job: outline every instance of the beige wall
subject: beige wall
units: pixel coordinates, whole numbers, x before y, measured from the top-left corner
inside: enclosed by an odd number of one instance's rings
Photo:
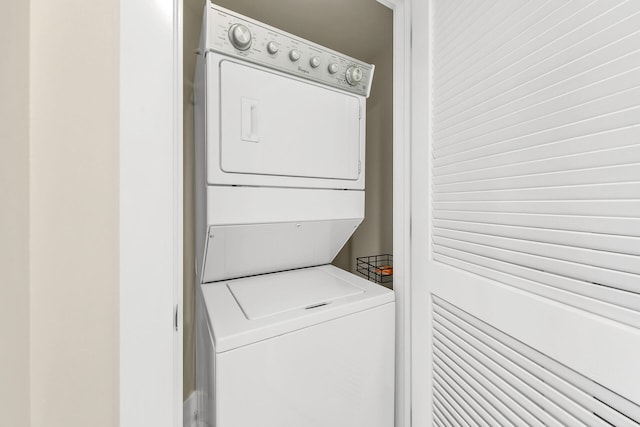
[[[393,244],[392,230],[393,226],[392,212],[393,188],[392,152],[393,144],[393,107],[392,102],[393,90],[393,55],[392,46],[388,45],[375,56],[372,61],[376,66],[371,94],[367,102],[367,128],[365,200],[365,218],[348,243],[348,248],[352,272],[356,272],[356,257],[384,254],[392,254]]]
[[[118,424],[118,99],[118,9],[116,1],[96,2],[77,1],[59,2],[32,0],[31,14],[31,263],[31,410],[33,427],[114,426]]]
[[[0,50],[3,56],[0,72],[0,271],[0,348],[0,426],[24,427],[29,426],[29,329],[30,322],[29,297],[29,123],[29,1],[24,1],[4,2],[0,19]]]
[[[15,411],[33,427],[114,426],[118,424],[118,94],[118,9],[116,1],[101,2],[32,0],[28,17],[22,9],[12,33],[19,39],[16,75],[8,82],[20,92],[14,95],[17,133],[12,139],[23,144],[7,147],[3,137],[2,158],[4,172],[5,153],[13,156],[12,175],[13,191],[20,194],[14,212],[20,217],[9,239],[16,261],[13,286],[20,288],[10,300],[4,298],[7,287],[3,277],[3,304],[18,314],[11,323],[20,333],[20,363],[16,363],[15,381],[10,382],[15,390]],[[29,116],[29,145],[23,124]],[[25,339],[30,341],[30,356],[24,355]],[[27,285],[25,261],[28,255],[30,277]],[[19,422],[6,423],[0,420],[0,425],[27,425]],[[12,2],[12,9],[30,2]],[[25,362],[30,364],[30,374],[24,374]],[[29,54],[30,68],[25,67],[25,54]],[[28,76],[29,94],[23,87]],[[2,76],[2,86],[8,83],[7,76]],[[26,241],[30,244],[29,256],[25,250]]]

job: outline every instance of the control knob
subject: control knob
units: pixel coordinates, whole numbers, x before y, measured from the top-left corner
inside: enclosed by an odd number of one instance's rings
[[[354,86],[358,84],[362,80],[363,76],[362,70],[357,66],[350,66],[346,71],[345,77],[349,85]]]
[[[267,44],[267,51],[272,55],[278,52],[278,46],[272,41]]]
[[[311,67],[316,68],[320,65],[321,62],[319,57],[317,56],[315,56],[311,58],[309,62]]]
[[[289,53],[289,57],[292,62],[295,62],[299,60],[301,55],[300,56],[300,52],[296,49],[292,49]]]
[[[251,46],[252,40],[252,36],[250,31],[245,25],[239,24],[233,24],[229,30],[229,38],[233,46],[237,49],[242,51],[247,50]]]
[[[338,72],[339,68],[338,64],[334,63],[332,63],[328,65],[328,70],[330,74],[334,74]]]

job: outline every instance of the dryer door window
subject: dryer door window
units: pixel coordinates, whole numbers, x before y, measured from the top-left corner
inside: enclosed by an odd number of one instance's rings
[[[285,76],[281,74],[223,60],[220,64],[220,168],[227,173],[349,180],[357,180],[360,174],[361,126],[360,101],[358,97]]]

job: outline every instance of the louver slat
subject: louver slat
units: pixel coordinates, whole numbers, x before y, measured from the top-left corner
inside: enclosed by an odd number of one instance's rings
[[[502,413],[508,409],[493,396],[476,380],[464,369],[459,366],[438,348],[434,346],[434,359],[435,363],[445,367],[445,371],[452,375],[458,377],[462,383],[466,384],[469,388],[468,390],[487,413],[492,425],[511,425],[513,421],[506,418]]]
[[[464,413],[474,420],[481,419],[484,423],[505,425],[505,418],[508,425],[541,425],[558,426],[573,425],[639,427],[640,406],[608,390],[452,305],[437,297],[433,298],[433,346],[434,356],[433,373],[435,380],[434,405],[453,408],[452,402],[476,402],[479,407],[467,406]],[[457,420],[452,425],[463,425]]]
[[[444,2],[435,0],[433,54],[433,139],[432,198],[433,259],[504,283],[567,302],[574,296],[589,297],[627,309],[640,311],[640,131],[640,2],[630,1],[505,2]],[[638,326],[637,315],[597,306],[577,297],[572,304]]]
[[[527,200],[531,201],[544,200],[611,200],[640,199],[640,182],[623,182],[621,183],[586,185],[577,185],[557,187],[513,189],[470,192],[433,193],[434,202],[445,201],[514,201]]]
[[[459,68],[463,61],[457,56],[453,66],[447,69],[439,68],[439,64],[446,52],[446,46],[439,45],[436,38],[434,62],[436,88],[445,96],[434,101],[437,113],[441,114],[459,103],[461,99],[476,100],[491,97],[485,93],[497,85],[507,89],[526,82],[529,78],[550,72],[567,62],[575,61],[588,54],[634,33],[637,29],[638,10],[633,1],[616,2],[594,1],[563,21],[557,23],[550,28],[539,28],[540,34],[519,47],[511,46],[512,50],[501,50],[491,55],[493,62],[489,62],[490,58],[463,69]],[[450,72],[451,83],[441,86],[442,78],[439,73]],[[504,21],[498,26],[507,26]],[[573,2],[582,5],[586,2]],[[447,90],[453,86],[456,90]],[[465,94],[472,95],[465,98]],[[518,34],[515,30],[512,35]]]
[[[536,413],[535,405],[523,398],[520,392],[497,375],[476,358],[470,357],[465,357],[456,344],[447,336],[445,331],[440,331],[436,325],[434,333],[436,343],[434,347],[438,348],[452,360],[458,362],[459,366],[464,366],[467,371],[475,379],[490,393],[492,397],[497,399],[507,407],[512,415],[518,421],[512,421],[514,424],[534,426],[535,425],[544,425],[531,413]],[[559,426],[558,422],[550,424]]]
[[[450,406],[456,411],[463,420],[464,425],[473,426],[485,425],[478,422],[479,420],[475,418],[470,414],[473,412],[465,408],[460,402],[460,400],[455,399],[453,396],[449,395],[445,388],[442,384],[444,383],[436,378],[435,379],[433,386],[434,395],[438,398],[436,400],[443,400],[447,401]]]
[[[640,294],[640,282],[634,274],[601,268],[573,262],[521,252],[503,249],[487,245],[478,244],[438,237],[434,237],[434,250],[443,247],[450,248],[469,253],[514,264],[528,267],[575,279],[582,280],[586,283],[592,283]]]
[[[623,77],[629,73],[637,72],[637,59],[640,54],[638,47],[640,43],[640,33],[633,33],[628,36],[613,42],[615,49],[602,49],[594,51],[575,61],[566,64],[546,74],[534,76],[529,80],[520,85],[508,90],[493,89],[489,97],[478,106],[465,99],[455,106],[459,112],[454,118],[444,119],[434,127],[435,132],[442,132],[441,136],[449,136],[505,115],[526,110],[530,105],[542,105],[548,101],[558,99],[565,94],[579,93],[581,89],[587,89],[591,86],[603,83],[610,79]]]
[[[433,211],[434,219],[440,219],[453,221],[472,222],[511,226],[517,226],[570,231],[640,237],[640,218],[633,218],[613,217],[607,218],[588,216],[572,216],[568,215],[512,213],[496,212],[450,211]]]
[[[435,184],[435,192],[462,192],[513,189],[528,189],[544,187],[552,187],[578,185],[617,183],[636,181],[640,181],[640,164],[623,164],[612,166],[574,170],[568,170],[546,173],[481,179],[469,181]],[[640,108],[638,114],[640,115]]]
[[[431,76],[430,207],[432,274],[439,282],[433,285],[431,313],[433,424],[444,426],[601,426],[640,427],[640,404],[613,391],[635,397],[632,367],[634,343],[640,328],[640,0],[500,1],[432,0]],[[539,311],[554,306],[553,320],[563,334],[537,328]],[[591,339],[608,363],[620,366],[599,366],[596,359],[583,363]],[[548,335],[562,338],[555,349],[541,339]],[[520,320],[514,309],[500,304],[515,304],[524,316]],[[615,378],[600,375],[601,368],[615,373]],[[620,335],[620,341],[608,340],[605,334]],[[611,329],[597,329],[611,321]],[[598,378],[608,389],[589,377]]]
[[[622,75],[570,93],[562,94],[548,101],[528,106],[523,110],[509,113],[490,120],[483,120],[475,127],[438,140],[439,144],[434,146],[434,152],[437,157],[449,155],[461,150],[456,146],[464,144],[472,149],[496,141],[503,141],[545,131],[549,129],[561,128],[592,119],[615,114],[636,107],[640,90],[637,86],[640,72],[633,70]]]
[[[640,266],[636,255],[628,255],[624,253],[624,248],[620,248],[620,252],[601,251],[588,248],[589,242],[583,247],[577,247],[566,244],[551,244],[544,242],[540,242],[538,238],[534,236],[530,239],[513,238],[448,229],[438,229],[434,235],[446,239],[475,244],[489,246],[496,248],[549,258],[611,270],[614,274],[618,272],[640,274]],[[628,248],[635,252],[638,248]],[[435,244],[439,243],[438,239],[434,239]],[[539,267],[543,267],[542,263],[538,265]]]
[[[435,404],[440,406],[441,412],[446,415],[447,418],[453,420],[455,425],[464,426],[471,426],[462,416],[449,402],[446,398],[440,396],[440,398],[436,400]],[[437,390],[438,389],[434,388],[434,394],[437,394]]]
[[[640,163],[640,145],[631,145],[624,147],[608,150],[602,150],[565,156],[554,156],[526,162],[520,162],[515,159],[508,164],[499,165],[494,167],[484,167],[466,171],[451,171],[452,173],[436,175],[433,182],[437,185],[443,184],[509,177],[550,173],[566,171],[568,166],[573,170],[593,169],[602,167],[615,166],[621,164],[635,164]]]
[[[518,227],[502,225],[442,220],[434,220],[434,224],[437,228],[438,233],[448,230],[455,230],[491,236],[498,236],[535,242],[548,243],[570,247],[584,248],[623,254],[640,255],[640,239],[634,237],[606,234],[600,234],[528,227]],[[445,234],[437,234],[445,236]]]
[[[486,427],[490,427],[490,424],[484,419],[482,414],[474,406],[478,404],[470,400],[470,397],[453,381],[448,378],[445,378],[439,374],[434,370],[433,374],[434,382],[434,387],[440,396],[448,397],[457,404],[472,421],[471,425]]]
[[[600,285],[549,273],[538,269],[525,267],[449,248],[442,247],[434,257],[436,261],[522,289],[574,306],[596,313],[602,308],[601,303],[607,303],[623,308],[609,313],[609,317],[620,322],[640,328],[640,295],[623,291],[608,288]],[[540,285],[547,282],[551,285]]]
[[[492,30],[488,32],[482,37],[473,38],[470,43],[461,43],[456,46],[460,49],[445,49],[439,60],[438,75],[439,79],[438,84],[446,85],[449,80],[455,82],[455,75],[448,72],[449,68],[458,66],[459,61],[464,67],[484,61],[492,52],[498,52],[502,49],[517,45],[518,41],[511,36],[514,32],[522,36],[521,40],[530,40],[541,22],[558,16],[567,11],[566,2],[559,2],[551,0],[537,2],[530,2],[519,5],[515,1],[508,4],[521,6],[509,18],[504,29],[499,25],[493,25]],[[440,32],[441,28],[437,28],[436,33]]]

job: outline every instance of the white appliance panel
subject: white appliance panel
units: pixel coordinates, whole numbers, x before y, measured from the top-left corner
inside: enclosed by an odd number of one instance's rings
[[[301,269],[281,273],[276,275],[270,274],[233,280],[227,285],[247,319],[252,320],[260,319],[295,310],[303,309],[312,310],[330,304],[335,300],[365,293],[363,289],[356,286],[335,276],[329,275],[320,270],[314,269]]]
[[[369,97],[375,66],[344,55],[320,45],[285,32],[218,6],[211,4],[208,12],[212,18],[210,22],[204,21],[201,43],[208,51],[213,51],[249,62],[255,63],[299,77],[363,96]],[[244,27],[245,32],[251,34],[251,46],[240,51],[234,44],[229,31],[232,26]],[[359,82],[347,80],[347,73],[356,69],[362,74]],[[299,55],[298,60],[292,60],[290,55],[292,49]],[[315,58],[315,66],[311,64],[311,58]]]
[[[221,61],[220,66],[220,166],[223,172],[348,180],[357,180],[360,174],[360,104],[357,97],[313,84],[231,61]]]
[[[225,185],[294,188],[311,188],[364,190],[366,101],[364,97],[309,81],[254,64],[248,64],[210,50],[199,64],[203,69],[202,77],[205,89],[205,101],[195,100],[204,116],[205,134],[196,142],[197,156],[205,157],[205,185]]]
[[[260,293],[269,305],[275,306],[271,300],[282,297],[286,304],[282,304],[268,316],[250,319],[246,316],[230,289],[234,283],[246,279],[236,279],[200,285],[199,290],[204,302],[203,322],[210,326],[212,342],[216,352],[221,353],[301,329],[383,305],[393,303],[395,296],[393,291],[331,265],[325,265],[298,270],[266,274],[254,277],[255,282],[261,282],[263,288]],[[307,277],[315,282],[314,287],[320,287],[324,282],[333,283],[336,278],[363,291],[339,297],[334,293],[330,304],[318,306],[312,309],[299,306],[299,299],[277,294],[273,291],[269,294],[272,286],[279,286],[280,279],[287,281],[286,277],[296,271],[306,271],[316,273]]]
[[[394,407],[394,304],[385,305],[353,314],[222,353],[216,354],[215,403],[215,422],[210,425],[227,426],[295,427],[388,427],[393,425]]]
[[[206,236],[206,239],[197,239],[200,248],[196,254],[201,282],[206,282],[326,263],[330,262],[364,217],[364,191],[339,191],[324,189],[307,189],[256,187],[208,186],[207,193],[206,228],[197,229],[197,236]],[[258,230],[261,237],[267,235],[267,240],[261,241],[246,235]],[[278,224],[266,226],[270,231],[250,227],[266,224]],[[211,226],[221,229],[222,233],[208,232]],[[229,233],[221,226],[235,226]],[[301,238],[305,235],[312,240],[308,242]],[[241,229],[242,224],[248,225],[245,231]],[[335,238],[334,242],[327,242],[327,238]],[[206,225],[201,217],[199,224]],[[266,250],[262,255],[258,250]],[[289,259],[282,258],[290,255]]]
[[[211,226],[209,230],[202,281],[204,283],[252,275],[330,263],[360,223],[362,218],[354,219],[338,219],[323,221],[316,221],[220,226]]]
[[[209,186],[207,190],[207,220],[209,225],[230,225],[321,220],[339,219],[364,218],[364,203],[365,195],[363,191],[337,191],[326,189],[315,189],[311,191],[307,189],[287,188],[253,187]]]

